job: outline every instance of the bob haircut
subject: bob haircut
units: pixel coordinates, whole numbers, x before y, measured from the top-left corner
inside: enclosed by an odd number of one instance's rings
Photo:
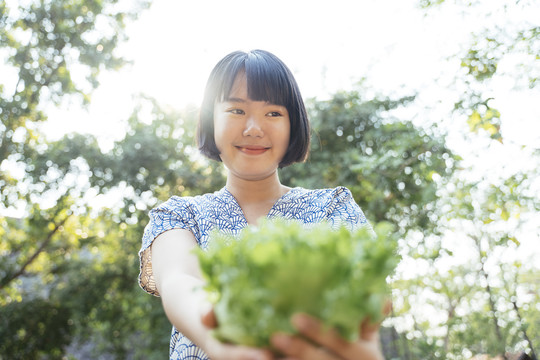
[[[219,61],[210,74],[206,87],[198,123],[197,136],[198,147],[202,154],[217,161],[221,161],[220,154],[215,142],[214,133],[214,104],[228,99],[237,75],[242,72],[246,73],[248,97],[254,101],[266,101],[273,104],[286,107],[289,114],[290,124],[290,136],[288,148],[278,167],[282,168],[296,162],[301,162],[305,160],[308,154],[310,143],[310,127],[305,106],[300,91],[292,73],[281,60],[269,52],[262,50],[253,50],[247,53],[238,51],[229,54]]]

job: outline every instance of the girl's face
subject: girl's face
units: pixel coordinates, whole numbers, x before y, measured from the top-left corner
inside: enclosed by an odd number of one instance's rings
[[[223,162],[229,171],[229,176],[235,176],[247,180],[260,180],[268,177],[275,173],[288,148],[290,133],[290,124],[288,110],[283,106],[277,105],[262,101],[253,101],[248,97],[247,88],[247,81],[245,73],[239,73],[232,87],[229,98],[221,102],[216,102],[214,109],[214,130],[215,142]]]

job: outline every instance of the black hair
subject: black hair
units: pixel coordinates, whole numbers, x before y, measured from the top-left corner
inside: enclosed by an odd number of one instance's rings
[[[219,61],[210,74],[206,87],[199,118],[197,133],[198,146],[201,153],[211,159],[221,161],[220,154],[215,143],[214,132],[214,108],[216,101],[225,101],[229,96],[235,80],[239,73],[246,72],[248,97],[255,101],[266,101],[276,105],[284,106],[288,111],[290,122],[290,136],[288,148],[278,167],[284,167],[296,162],[301,162],[305,160],[309,151],[310,139],[310,127],[306,109],[300,91],[292,73],[280,59],[268,51],[260,50],[253,50],[247,53],[239,51],[232,52]]]

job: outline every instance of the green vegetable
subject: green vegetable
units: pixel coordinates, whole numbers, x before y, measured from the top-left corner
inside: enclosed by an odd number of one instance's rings
[[[297,312],[304,312],[319,318],[327,326],[336,328],[343,337],[352,340],[357,339],[359,322],[366,317],[378,322],[382,316],[382,305],[389,296],[385,278],[394,270],[399,258],[395,253],[396,243],[388,231],[393,227],[388,224],[381,224],[375,228],[376,236],[367,226],[352,232],[343,227],[333,231],[328,224],[322,223],[307,228],[296,222],[281,220],[263,221],[259,227],[247,227],[235,238],[216,232],[212,234],[209,249],[197,251],[203,273],[207,281],[206,288],[215,304],[214,309],[219,326],[215,331],[215,336],[222,341],[261,347],[268,346],[270,335],[278,331],[296,333],[290,322],[291,315]]]

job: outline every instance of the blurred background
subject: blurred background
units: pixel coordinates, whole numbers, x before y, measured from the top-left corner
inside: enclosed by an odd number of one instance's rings
[[[194,140],[198,107],[208,74],[217,61],[230,51],[260,48],[274,52],[293,70],[307,103],[314,130],[310,160],[281,170],[283,184],[313,188],[347,185],[371,222],[390,221],[398,226],[403,260],[391,280],[394,307],[382,330],[386,359],[513,359],[523,350],[535,358],[540,351],[540,41],[540,3],[532,0],[350,0],[202,1],[142,0],[0,0],[0,359],[162,359],[167,357],[170,328],[159,299],[144,293],[137,285],[139,246],[149,209],[173,195],[188,196],[216,190],[224,185],[223,167],[199,156]]]

